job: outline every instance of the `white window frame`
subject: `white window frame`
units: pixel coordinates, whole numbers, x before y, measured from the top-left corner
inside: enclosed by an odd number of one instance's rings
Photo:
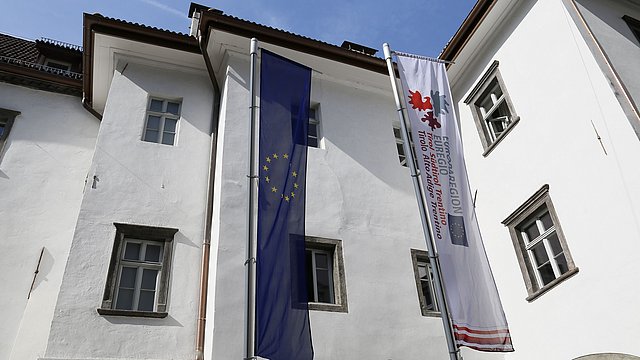
[[[114,299],[114,309],[125,310],[139,311],[139,299],[140,295],[143,271],[144,269],[157,270],[154,292],[154,306],[152,311],[157,311],[157,303],[159,280],[163,265],[162,260],[164,253],[164,244],[160,242],[128,238],[124,238],[123,250],[121,255],[116,286],[116,291]],[[119,298],[122,269],[126,267],[137,269],[135,279],[132,309],[121,309],[117,308],[117,304]],[[134,261],[136,260],[125,259],[126,246],[130,243],[140,244],[140,260]],[[160,246],[160,258],[159,262],[153,262],[145,261],[146,250],[148,245],[156,246]]]
[[[413,268],[418,296],[421,312],[423,316],[441,316],[439,303],[438,302],[434,284],[433,271],[429,260],[427,251],[421,250],[411,249],[411,253]],[[427,282],[432,301],[432,308],[429,308],[429,304],[427,304],[426,298],[423,292],[422,283]],[[425,268],[425,271],[428,271],[430,278],[427,280],[421,278],[419,269],[421,266]]]
[[[520,119],[515,110],[498,68],[499,62],[495,60],[472,90],[464,102],[471,107],[474,119],[484,150],[483,156],[487,156],[505,137],[513,128],[518,123]],[[491,119],[491,116],[497,109],[506,104],[509,115]],[[489,109],[485,109],[480,105],[485,99],[489,99],[492,105]],[[501,93],[498,97],[490,86],[494,83]],[[504,129],[498,133],[494,124],[500,122]]]
[[[342,241],[340,240],[307,236],[305,239],[305,257],[310,251],[312,260],[312,265],[305,267],[312,270],[312,284],[307,283],[307,286],[313,286],[314,299],[308,299],[308,309],[312,310],[336,312],[348,312],[346,284],[344,268],[344,261],[342,249]],[[315,254],[326,254],[328,259],[330,286],[330,297],[333,299],[331,303],[313,301],[317,299],[317,267],[315,263]]]
[[[529,303],[580,271],[575,265],[554,207],[549,195],[549,185],[544,185],[502,222],[509,230],[528,294],[526,299]],[[555,279],[544,285],[532,249],[542,243],[546,253],[553,269]],[[563,251],[555,256],[548,238],[555,234]],[[540,234],[534,239],[529,239],[524,230],[535,223]],[[563,254],[567,264],[567,272],[561,273],[555,258]],[[553,225],[546,230],[540,219],[548,212]]]
[[[319,104],[315,104],[310,106],[309,113],[309,119],[308,128],[309,126],[307,137],[307,142],[309,145],[309,140],[315,139],[317,146],[307,145],[310,147],[317,148],[323,148],[321,127],[320,122],[320,108]],[[310,130],[312,126],[316,128],[316,137],[312,136]],[[312,118],[312,111],[314,115]]]
[[[311,253],[312,264],[311,264],[313,284],[313,290],[314,298],[309,300],[309,302],[335,304],[334,284],[333,275],[333,252],[325,250],[315,249],[308,249],[307,251]],[[330,300],[327,302],[323,302],[318,300],[318,293],[317,274],[319,270],[326,270],[329,274],[328,278],[329,282],[329,296]],[[316,263],[316,255],[321,254],[327,256],[328,264],[326,269],[320,269]]]
[[[393,123],[392,127],[395,141],[396,145],[396,150],[398,154],[399,164],[404,167],[408,167],[407,158],[404,148],[404,141],[402,137],[402,131],[400,123]],[[414,158],[417,164],[417,160],[415,154],[414,144],[411,132],[408,128],[410,143],[410,149],[412,152]]]
[[[182,101],[178,100],[155,97],[150,97],[147,106],[145,118],[145,124],[143,130],[141,139],[145,142],[149,142],[169,146],[177,146],[178,142],[178,134],[182,109]],[[147,134],[150,116],[160,117],[159,129],[150,131],[158,131],[157,139],[148,139]],[[175,132],[165,131],[165,121],[168,119],[175,120],[176,123]],[[175,114],[167,112],[167,107],[169,103],[178,103],[178,114]],[[162,111],[151,111],[151,105],[153,100],[162,102]],[[173,144],[165,144],[162,142],[165,132],[173,134]]]

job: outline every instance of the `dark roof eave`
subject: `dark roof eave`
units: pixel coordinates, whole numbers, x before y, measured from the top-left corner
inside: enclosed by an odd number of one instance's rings
[[[460,54],[469,40],[491,10],[497,1],[495,0],[478,0],[470,12],[465,19],[449,42],[445,47],[439,57],[440,59],[450,61],[455,61],[456,57]]]
[[[49,73],[34,69],[5,63],[0,63],[0,73],[10,75],[14,78],[21,79],[34,85],[34,87],[45,90],[58,89],[59,92],[77,95],[82,94],[82,81],[78,79],[74,79]]]
[[[219,13],[214,10],[209,10],[202,13],[200,28],[201,33],[204,37],[205,43],[208,41],[208,28],[227,32],[248,38],[254,37],[262,41],[294,50],[340,62],[372,71],[383,74],[387,74],[386,62],[382,59],[362,54],[333,45],[316,40],[273,28],[246,21]]]
[[[86,103],[92,106],[92,84],[93,80],[92,76],[93,72],[92,65],[94,38],[94,33],[100,33],[168,48],[194,53],[201,54],[199,44],[197,39],[188,35],[119,20],[105,17],[99,14],[89,14],[85,13],[83,19],[83,90]]]

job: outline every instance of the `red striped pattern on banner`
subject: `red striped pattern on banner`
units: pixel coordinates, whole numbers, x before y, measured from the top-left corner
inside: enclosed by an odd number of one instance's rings
[[[467,327],[454,325],[454,334],[456,342],[459,346],[465,346],[483,351],[514,351],[511,341],[510,333],[508,329],[482,330],[478,330]]]

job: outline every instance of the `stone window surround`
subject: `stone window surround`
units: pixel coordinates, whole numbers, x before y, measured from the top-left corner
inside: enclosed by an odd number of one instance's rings
[[[463,102],[471,107],[473,117],[484,149],[483,156],[488,156],[495,148],[519,122],[520,118],[515,111],[502,77],[498,69],[499,61],[495,60],[483,75],[476,85]],[[500,135],[496,137],[495,141],[491,142],[487,133],[487,126],[478,109],[475,104],[490,84],[496,78],[504,95],[505,101],[511,114],[511,122]]]
[[[575,266],[554,207],[549,196],[549,185],[545,184],[503,221],[502,224],[508,227],[518,261],[523,277],[528,294],[526,301],[531,302],[561,283],[579,272],[579,268]],[[516,227],[540,209],[545,204],[555,226],[557,236],[564,252],[569,270],[541,288],[538,288],[534,273],[525,245],[518,234]]]
[[[419,276],[418,269],[418,262],[426,262],[430,269],[429,259],[427,251],[423,250],[411,249],[411,254],[412,264],[418,297],[422,315],[429,317],[441,317],[441,312],[439,311],[428,310],[426,307],[426,302],[422,293],[421,281]],[[433,301],[437,304],[436,294],[432,293]]]
[[[15,119],[21,112],[0,108],[0,119],[7,119],[4,125],[4,131],[0,137],[0,160],[4,152],[4,148]]]
[[[101,315],[160,318],[164,318],[168,315],[167,310],[167,301],[169,280],[171,268],[172,250],[172,240],[179,229],[119,223],[113,223],[116,228],[116,234],[108,272],[102,304],[96,311]],[[162,266],[160,274],[160,278],[157,285],[157,296],[156,311],[138,311],[114,309],[116,288],[118,280],[117,276],[121,255],[124,248],[125,237],[143,240],[160,242],[164,243]]]
[[[308,302],[308,310],[338,312],[348,313],[347,295],[342,244],[341,240],[309,236],[305,236],[305,248],[323,250],[333,254],[333,283],[335,300],[335,304]]]

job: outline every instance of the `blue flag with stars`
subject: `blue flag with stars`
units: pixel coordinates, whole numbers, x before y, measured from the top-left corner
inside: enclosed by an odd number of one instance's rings
[[[305,184],[307,153],[307,136],[309,115],[311,77],[311,69],[262,49],[260,88],[260,139],[259,148],[260,164],[258,202],[257,296],[256,301],[257,336],[256,355],[273,360],[313,360],[313,352],[308,310],[305,270]]]

